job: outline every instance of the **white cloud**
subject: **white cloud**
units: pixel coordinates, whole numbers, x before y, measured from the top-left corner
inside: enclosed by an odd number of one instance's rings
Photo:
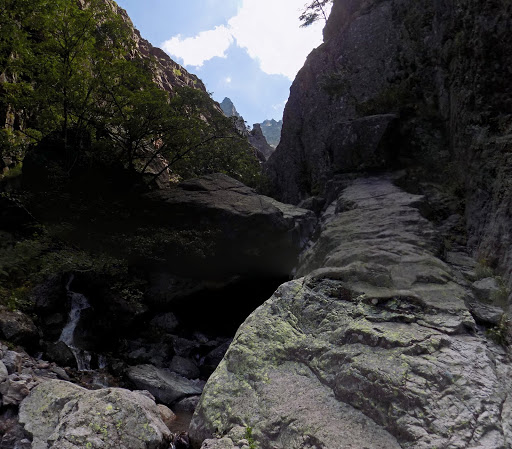
[[[173,56],[181,57],[186,65],[200,66],[206,61],[216,56],[225,57],[226,51],[235,40],[239,46],[245,48],[250,56],[259,62],[262,71],[268,74],[278,74],[283,75],[293,80],[297,72],[302,66],[307,56],[311,50],[321,44],[322,36],[323,20],[307,28],[300,28],[298,17],[301,11],[298,0],[244,0],[237,15],[229,20],[227,27],[223,26],[217,27],[213,30],[202,32],[192,38],[183,39],[178,35],[167,41],[163,45],[163,49]]]
[[[230,30],[223,26],[219,26],[212,30],[201,32],[197,36],[189,38],[184,38],[180,35],[175,36],[161,44],[163,50],[172,55],[183,58],[185,65],[200,66],[207,60],[217,57],[226,57],[225,52],[233,42],[233,36]]]
[[[227,77],[226,79],[225,77],[225,81],[228,85],[229,84],[232,82],[232,78],[231,77]]]

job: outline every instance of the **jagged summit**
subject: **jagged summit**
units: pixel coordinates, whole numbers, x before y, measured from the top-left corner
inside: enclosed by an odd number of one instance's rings
[[[222,110],[227,117],[238,117],[240,118],[241,116],[236,109],[231,99],[227,97],[226,96],[220,105],[220,106]]]
[[[277,121],[274,119],[267,120],[266,120],[261,123],[262,132],[266,139],[269,144],[274,148],[276,148],[280,141],[281,137],[281,132],[283,124],[282,120]]]

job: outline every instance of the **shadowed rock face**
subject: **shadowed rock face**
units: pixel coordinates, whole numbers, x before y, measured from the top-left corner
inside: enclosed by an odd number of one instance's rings
[[[464,0],[433,2],[429,0],[336,0],[324,32],[324,44],[312,52],[293,84],[285,111],[281,143],[266,165],[279,200],[296,204],[311,194],[323,194],[327,183],[333,174],[371,168],[354,163],[353,154],[363,147],[365,156],[377,155],[384,166],[413,168],[421,173],[421,178],[437,179],[452,189],[459,188],[465,201],[469,246],[476,251],[477,259],[485,259],[509,279],[512,268],[512,161],[511,157],[512,91],[509,68],[512,64],[512,45],[509,38],[512,6],[507,0]],[[394,134],[375,140],[371,122],[366,123],[368,132],[361,129],[355,134],[348,129],[369,116],[391,114],[399,115]],[[339,134],[353,135],[354,139],[335,139]],[[379,157],[382,150],[387,157]]]
[[[193,271],[198,272],[204,270],[206,276],[214,278],[220,275],[226,277],[243,274],[253,275],[258,274],[288,275],[295,264],[299,251],[303,248],[315,225],[316,219],[313,212],[280,203],[270,198],[256,194],[254,190],[225,175],[213,174],[181,183],[177,188],[164,191],[156,191],[145,196],[144,203],[146,218],[150,218],[152,223],[177,223],[182,227],[198,228],[203,227],[208,230],[217,232],[208,243],[216,245],[212,258],[195,259],[191,262],[194,266]],[[187,263],[180,261],[183,267]]]
[[[249,141],[253,147],[255,147],[263,156],[265,161],[269,158],[274,151],[274,149],[268,143],[265,137],[262,132],[261,124],[254,124],[252,129],[249,134]]]
[[[466,305],[475,300],[464,274],[437,257],[439,245],[437,231],[417,210],[423,197],[407,193],[395,186],[391,176],[340,180],[343,187],[337,198],[323,214],[319,237],[304,254],[295,280],[284,285],[242,325],[225,357],[207,384],[191,427],[192,436],[196,442],[218,435],[230,438],[236,448],[238,426],[252,426],[255,439],[262,448],[338,448],[345,447],[430,449],[434,447],[473,448],[507,448],[512,441],[512,433],[507,421],[512,411],[508,396],[512,390],[505,351],[479,331]]]

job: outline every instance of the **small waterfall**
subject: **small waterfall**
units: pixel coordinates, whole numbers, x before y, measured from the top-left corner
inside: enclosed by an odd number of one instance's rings
[[[99,354],[98,357],[98,368],[101,369],[106,369],[108,365],[108,360],[106,356],[104,355]]]
[[[77,362],[78,369],[81,371],[87,371],[91,369],[91,354],[87,351],[76,347],[74,341],[74,333],[81,317],[82,311],[91,307],[86,297],[82,294],[71,291],[70,287],[74,279],[74,275],[71,276],[66,286],[67,294],[71,302],[71,309],[69,315],[69,319],[60,336],[59,340],[65,343],[73,353]]]

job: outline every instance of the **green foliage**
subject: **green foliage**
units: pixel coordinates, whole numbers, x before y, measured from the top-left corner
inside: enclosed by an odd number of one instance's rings
[[[475,269],[475,273],[477,280],[495,276],[494,275],[494,271],[490,265],[487,259],[483,258],[479,260]]]
[[[152,61],[141,61],[136,57],[127,58],[134,46],[129,30],[121,18],[103,0],[88,0],[84,8],[73,0],[0,0],[0,73],[4,73],[0,86],[0,110],[13,111],[12,129],[0,132],[0,153],[17,154],[20,161],[27,145],[42,141],[50,137],[61,141],[63,173],[70,173],[81,157],[121,165],[151,181],[170,170],[173,180],[219,171],[253,184],[257,183],[259,166],[245,138],[238,135],[229,121],[216,110],[209,94],[194,88],[179,88],[171,95],[159,89],[153,80]],[[182,76],[181,69],[175,68],[175,76]]]
[[[22,173],[22,169],[23,165],[21,162],[17,164],[14,167],[9,169],[4,175],[0,174],[0,179],[11,179],[20,176]]]
[[[320,19],[327,20],[327,17],[325,11],[327,4],[332,3],[332,0],[314,0],[307,4],[306,4],[303,11],[299,17],[299,20],[302,22],[301,27],[307,27],[311,25]]]
[[[488,329],[487,333],[490,338],[498,344],[505,346],[509,346],[509,335],[510,321],[507,315],[503,313],[499,323],[495,327]]]
[[[31,287],[51,276],[62,273],[95,271],[111,275],[119,275],[125,273],[125,263],[111,256],[104,254],[94,254],[71,247],[52,237],[45,229],[41,228],[40,230],[27,238],[8,241],[0,248],[0,301],[12,309],[19,309],[23,310],[28,307],[27,294]]]
[[[249,444],[249,448],[252,449],[256,449],[257,447],[256,443],[254,439],[252,431],[252,427],[248,426],[247,425],[244,437],[248,442]]]

